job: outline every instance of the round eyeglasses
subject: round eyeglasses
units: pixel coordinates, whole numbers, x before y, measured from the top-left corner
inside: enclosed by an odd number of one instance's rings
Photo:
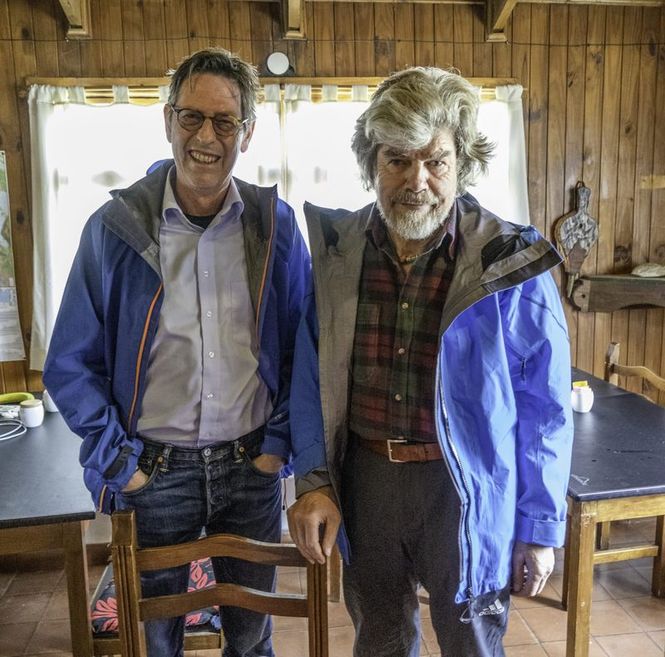
[[[206,119],[210,119],[215,133],[219,136],[223,137],[227,137],[236,135],[248,119],[241,120],[232,115],[222,114],[217,114],[213,116],[205,115],[199,111],[187,108],[183,108],[170,105],[171,110],[176,114],[177,121],[181,127],[188,131],[194,132],[199,130],[203,125]]]

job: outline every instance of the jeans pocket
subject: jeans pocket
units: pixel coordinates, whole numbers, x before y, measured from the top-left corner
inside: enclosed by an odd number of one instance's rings
[[[267,480],[274,480],[280,477],[280,470],[274,473],[261,470],[253,463],[253,460],[261,454],[257,449],[256,453],[252,453],[246,449],[242,451],[242,452],[245,465],[255,474]]]
[[[134,497],[144,492],[152,486],[159,473],[159,463],[156,458],[155,460],[143,461],[140,457],[138,466],[144,473],[148,475],[148,479],[145,484],[138,488],[129,492],[119,492],[124,497]]]

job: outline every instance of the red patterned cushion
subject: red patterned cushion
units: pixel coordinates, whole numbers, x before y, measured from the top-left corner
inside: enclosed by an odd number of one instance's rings
[[[112,568],[110,564],[102,577],[107,580],[98,589],[100,594],[94,599],[91,614],[91,620],[94,636],[104,636],[118,634],[118,618],[115,585],[112,575]],[[220,631],[220,622],[217,606],[193,612],[186,615],[186,631]],[[216,583],[210,559],[206,559],[191,563],[188,587],[188,592],[209,587]]]

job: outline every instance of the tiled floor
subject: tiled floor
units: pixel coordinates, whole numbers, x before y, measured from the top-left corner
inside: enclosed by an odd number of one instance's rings
[[[70,647],[65,582],[61,565],[50,565],[46,559],[5,558],[0,561],[0,657],[48,654],[48,657],[64,657],[70,654]],[[590,657],[663,657],[665,646],[665,599],[656,599],[650,596],[650,560],[640,560],[596,567],[591,627],[592,637]],[[565,655],[566,614],[560,607],[561,581],[561,554],[559,554],[558,567],[547,586],[543,596],[537,599],[513,598],[509,629],[505,642],[507,657],[560,657]],[[297,619],[275,619],[274,645],[277,657],[307,657],[307,638],[304,621]],[[330,657],[351,657],[353,630],[342,602],[329,605]],[[653,523],[646,521],[632,521],[613,526],[613,544],[625,543],[641,536],[653,536]],[[428,608],[423,606],[423,638],[420,655],[434,657],[440,655],[435,636],[428,619]],[[286,569],[280,576],[280,589],[299,593],[303,588],[298,570]],[[90,579],[92,588],[103,570],[103,566],[91,566]],[[218,657],[217,651],[210,651],[194,657]]]

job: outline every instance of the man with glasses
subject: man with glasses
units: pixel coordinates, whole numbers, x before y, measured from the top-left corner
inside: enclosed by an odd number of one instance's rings
[[[119,191],[88,220],[67,284],[45,367],[44,381],[71,429],[83,438],[80,457],[86,482],[101,512],[133,507],[137,516],[139,544],[144,548],[193,540],[201,534],[230,533],[278,543],[281,531],[280,472],[290,453],[288,394],[294,336],[309,270],[309,258],[290,207],[278,198],[274,189],[259,188],[231,177],[238,155],[247,150],[253,133],[258,82],[254,67],[220,48],[193,53],[172,72],[168,102],[164,109],[165,129],[174,156],[127,189]],[[220,611],[226,657],[272,657],[270,618],[229,606]],[[213,565],[217,580],[269,591],[274,585],[274,568],[215,558]],[[183,655],[183,618],[146,622],[147,650],[152,657]],[[188,566],[146,574],[142,583],[146,597],[185,590],[188,582]]]

